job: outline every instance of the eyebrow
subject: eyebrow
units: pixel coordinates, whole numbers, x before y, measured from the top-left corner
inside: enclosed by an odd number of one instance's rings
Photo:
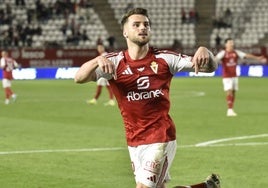
[[[140,23],[151,23],[148,21],[134,21],[133,24]]]

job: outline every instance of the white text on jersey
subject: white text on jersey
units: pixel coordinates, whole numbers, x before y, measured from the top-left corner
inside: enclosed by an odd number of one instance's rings
[[[163,95],[164,95],[164,94],[161,89],[157,89],[157,90],[146,91],[138,93],[139,92],[133,92],[135,91],[128,92],[127,96],[126,96],[129,102],[130,101],[136,101],[140,100],[153,98],[157,98]]]

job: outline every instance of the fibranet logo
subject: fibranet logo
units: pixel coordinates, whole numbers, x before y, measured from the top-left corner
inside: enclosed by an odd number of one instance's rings
[[[138,92],[132,91],[128,92],[127,96],[128,101],[136,101],[145,99],[156,98],[161,96],[164,95],[161,89],[155,89],[157,90],[153,90]],[[140,90],[144,89],[148,89],[150,85],[149,77],[147,76],[143,77],[139,77],[141,78],[137,79],[137,89]]]

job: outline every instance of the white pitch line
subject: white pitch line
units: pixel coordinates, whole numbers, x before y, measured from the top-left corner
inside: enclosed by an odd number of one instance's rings
[[[220,147],[235,146],[256,146],[260,145],[258,146],[264,145],[268,145],[268,142],[250,142],[246,143],[237,143],[223,144],[219,144],[209,145],[206,147]]]
[[[268,145],[268,142],[256,142],[240,143],[220,144],[215,144],[217,143],[235,140],[240,140],[247,139],[264,137],[268,137],[268,134],[260,134],[262,135],[257,135],[245,136],[228,138],[215,140],[200,143],[193,145],[180,145],[179,144],[178,149],[184,148],[203,147],[217,147],[236,146],[253,146],[264,145]],[[21,154],[25,154],[44,153],[57,153],[76,152],[90,152],[109,151],[127,150],[127,147],[112,147],[110,148],[92,148],[72,149],[59,149],[39,150],[34,150],[14,151],[0,151],[0,155],[4,155]]]
[[[17,151],[10,151],[0,152],[0,155],[4,155],[17,154],[23,154],[40,153],[56,153],[73,152],[89,152],[106,151],[113,151],[126,149],[127,148],[119,147],[115,147],[111,148],[90,148],[74,149],[58,149],[42,150],[33,150]]]
[[[208,146],[213,144],[218,143],[230,141],[237,140],[242,140],[255,138],[268,137],[268,134],[261,134],[259,135],[251,135],[247,136],[235,137],[220,139],[214,140],[209,141],[196,144],[195,146],[198,147]]]

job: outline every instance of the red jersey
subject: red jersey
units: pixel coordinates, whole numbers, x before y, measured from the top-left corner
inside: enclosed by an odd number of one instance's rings
[[[126,50],[119,53],[109,53],[106,57],[114,63],[116,68],[117,79],[115,81],[111,75],[105,74],[99,69],[96,70],[97,78],[104,77],[108,79],[118,103],[119,108],[124,122],[127,141],[129,146],[135,146],[145,144],[168,142],[176,139],[176,132],[174,123],[169,114],[170,106],[170,101],[169,94],[171,79],[176,72],[185,70],[188,71],[193,70],[192,67],[191,57],[187,56],[183,56],[170,51],[162,51],[151,48],[144,59],[136,60],[132,60]]]
[[[221,61],[222,67],[222,77],[227,78],[233,77],[237,77],[236,69],[238,64],[238,60],[239,58],[243,59],[245,57],[246,53],[242,52],[243,51],[236,50],[229,52],[225,50],[221,50],[216,56],[216,59],[220,61]]]
[[[0,61],[1,67],[3,69],[2,74],[3,72],[3,78],[5,78],[11,80],[13,79],[12,72],[17,66],[18,68],[18,63],[14,60],[12,58],[2,57]]]

